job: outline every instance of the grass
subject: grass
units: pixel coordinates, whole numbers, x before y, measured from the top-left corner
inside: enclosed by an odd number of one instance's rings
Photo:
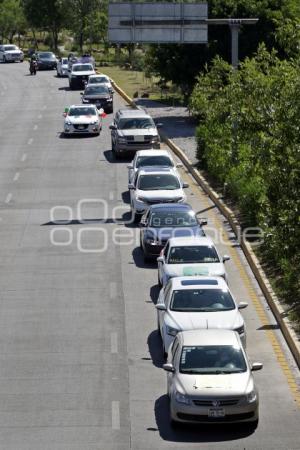
[[[156,85],[159,80],[159,77],[146,78],[142,71],[138,71],[126,70],[118,66],[100,67],[97,69],[112,78],[132,99],[137,92],[139,97],[143,94],[148,94],[151,100],[161,101],[163,103],[172,106],[182,105],[182,97],[176,92],[169,92],[169,90],[165,92],[161,92],[160,88]]]

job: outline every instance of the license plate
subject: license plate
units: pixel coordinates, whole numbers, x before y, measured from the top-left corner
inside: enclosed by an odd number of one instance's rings
[[[138,136],[134,136],[134,141],[141,142],[145,141],[144,140],[144,136],[136,135]]]
[[[212,408],[208,410],[208,417],[212,417],[216,418],[223,417],[225,416],[225,412],[223,408]]]
[[[78,129],[84,129],[84,125],[80,125],[79,124]]]

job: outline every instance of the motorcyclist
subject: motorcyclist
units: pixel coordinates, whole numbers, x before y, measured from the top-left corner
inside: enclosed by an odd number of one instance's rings
[[[37,68],[37,55],[34,53],[33,53],[30,58],[30,63],[29,61],[30,67],[30,71],[31,73],[35,73]]]

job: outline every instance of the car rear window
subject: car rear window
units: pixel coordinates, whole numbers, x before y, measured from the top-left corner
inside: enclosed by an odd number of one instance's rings
[[[230,293],[228,290],[216,289],[194,288],[196,289],[186,289],[174,290],[169,308],[174,311],[195,312],[210,312],[227,311],[235,309],[235,305]]]
[[[73,67],[73,72],[87,71],[91,71],[93,70],[93,66],[90,64],[82,64],[74,66]]]
[[[168,264],[175,264],[198,263],[219,263],[220,261],[217,253],[214,247],[206,245],[196,245],[192,246],[175,246],[171,248],[169,253]]]

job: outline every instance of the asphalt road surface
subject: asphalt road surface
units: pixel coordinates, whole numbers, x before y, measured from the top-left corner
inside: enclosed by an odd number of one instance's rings
[[[250,304],[244,313],[248,332],[248,352],[251,360],[264,362],[264,369],[254,375],[260,391],[260,424],[254,432],[238,425],[221,427],[196,426],[173,431],[169,425],[165,374],[161,367],[163,363],[160,340],[156,330],[157,273],[155,264],[145,265],[139,247],[138,227],[123,223],[129,219],[126,161],[116,162],[112,159],[109,128],[112,115],[105,117],[101,137],[79,137],[66,139],[61,136],[64,107],[79,101],[79,91],[69,91],[67,79],[58,79],[52,71],[38,72],[37,76],[28,76],[28,64],[0,64],[0,71],[0,403],[0,449],[4,450],[187,449],[257,449],[300,450],[299,374],[273,318],[226,223],[199,188],[189,179],[188,199],[200,216],[209,218],[207,233],[214,236],[217,231],[224,241],[218,245],[221,253],[229,253],[232,259],[227,264],[230,285],[238,300],[248,300]],[[124,103],[116,94],[115,110]]]

